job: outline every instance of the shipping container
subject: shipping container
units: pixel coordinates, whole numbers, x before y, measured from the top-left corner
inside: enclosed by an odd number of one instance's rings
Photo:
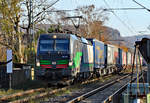
[[[136,53],[135,58],[134,60],[134,53],[132,53],[132,61],[131,59],[133,65],[133,59],[134,61],[134,65],[138,64],[139,66],[140,62],[139,64],[139,59],[140,57],[141,66],[143,63],[143,57],[141,55],[137,55]]]
[[[119,65],[120,63],[120,58],[119,60],[120,55],[119,52],[120,54],[119,48],[117,46],[109,45],[108,43],[107,48],[107,64],[109,65],[113,65],[111,64],[115,65]]]
[[[127,63],[127,56],[125,55],[127,55],[125,51],[122,51],[122,65],[126,65]]]
[[[118,65],[119,63],[119,52],[118,47],[114,46],[113,49],[114,49],[114,53],[113,64],[114,64]]]
[[[122,66],[122,49],[119,48],[119,66]]]
[[[138,65],[142,65],[143,61],[142,63],[143,59],[141,55],[136,56],[138,57],[137,60]],[[139,61],[140,61],[140,62],[139,63]]]
[[[143,64],[143,58],[144,57],[140,56],[140,61],[141,67]]]
[[[132,65],[132,57],[130,52],[127,52],[127,65]]]
[[[114,46],[112,45],[107,44],[107,65],[110,65],[115,64],[114,60],[115,62],[114,57]]]
[[[92,42],[93,46],[93,56],[94,58],[93,57],[94,61],[94,68],[104,68],[104,43],[95,39],[87,39],[90,40]]]

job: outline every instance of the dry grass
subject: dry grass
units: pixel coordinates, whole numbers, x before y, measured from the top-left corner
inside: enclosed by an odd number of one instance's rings
[[[8,89],[10,90],[0,89],[0,97],[1,97],[5,95],[9,95],[20,92],[23,92],[23,90],[19,89],[21,90]]]

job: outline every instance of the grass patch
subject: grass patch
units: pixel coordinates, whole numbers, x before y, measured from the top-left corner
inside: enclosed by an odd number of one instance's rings
[[[132,71],[132,69],[126,69],[122,71],[125,73],[131,73]],[[135,72],[135,69],[134,70]]]
[[[64,94],[68,94],[71,93],[70,89],[62,91],[61,91],[57,93],[54,94],[54,96],[60,96]]]
[[[65,94],[70,94],[72,92],[69,90],[64,91]]]
[[[45,96],[44,98],[40,98],[35,100],[30,100],[29,103],[41,103],[41,101],[46,101],[44,102],[49,101],[50,98],[54,98],[58,96],[61,96],[65,94],[70,94],[71,93],[71,89],[67,89],[67,90],[60,91],[54,94]],[[49,89],[49,91],[50,91],[50,90]]]
[[[30,99],[29,103],[37,103],[35,101],[31,100]]]
[[[38,91],[30,94],[28,94],[21,96],[9,99],[8,101],[14,101],[20,99],[22,99],[28,97],[26,98],[39,95],[41,92],[42,94],[42,91]],[[31,102],[32,103],[36,103],[35,100],[29,100],[29,103]],[[52,91],[52,89],[50,88],[48,88],[44,91]]]
[[[12,89],[6,90],[4,89],[0,89],[0,96],[9,95],[15,93],[22,92],[24,90],[16,90]]]
[[[24,91],[32,89],[40,88],[44,87],[42,88],[46,87],[46,83],[39,81],[33,81],[30,80],[26,81],[27,82],[21,84],[14,87],[12,88],[14,89],[0,89],[0,97],[1,97],[5,95],[9,95],[20,92],[24,92]]]
[[[45,103],[46,103],[46,101],[49,101],[49,97],[47,96],[48,97],[40,98],[40,99],[36,99],[36,100],[30,100],[28,103],[42,103],[42,101],[45,101]],[[48,103],[48,102],[47,103]]]
[[[104,82],[108,80],[109,80],[115,76],[116,75],[109,74],[111,75],[105,76],[103,76],[99,78],[100,83],[101,82]]]
[[[24,98],[33,96],[39,94],[41,92],[36,92],[26,95],[13,98],[7,100],[10,101],[14,101],[19,99],[23,99]]]

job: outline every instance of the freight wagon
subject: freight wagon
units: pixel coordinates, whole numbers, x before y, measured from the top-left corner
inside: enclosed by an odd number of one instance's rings
[[[94,59],[93,57],[94,61],[93,59],[94,69],[94,73],[98,78],[101,74],[102,75],[106,74],[105,67],[105,62],[107,57],[106,56],[106,49],[103,48],[105,48],[104,45],[105,47],[104,43],[96,39],[91,39],[93,38],[89,39],[88,38],[89,42],[90,40],[93,46],[93,55]]]

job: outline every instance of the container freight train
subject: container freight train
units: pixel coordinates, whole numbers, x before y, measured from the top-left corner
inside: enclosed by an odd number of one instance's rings
[[[123,67],[127,65],[131,65],[133,60],[133,56],[131,52],[126,52],[119,48],[113,45],[105,44],[102,42],[95,39],[84,39],[86,38],[75,36],[77,35],[69,34],[55,33],[53,34],[44,34],[40,35],[38,42],[36,64],[37,67],[35,71],[37,77],[41,79],[41,78],[47,80],[51,83],[53,84],[64,83],[62,84],[70,83],[74,81],[80,81],[80,80],[88,78],[92,76],[98,76],[105,75],[122,70]]]

